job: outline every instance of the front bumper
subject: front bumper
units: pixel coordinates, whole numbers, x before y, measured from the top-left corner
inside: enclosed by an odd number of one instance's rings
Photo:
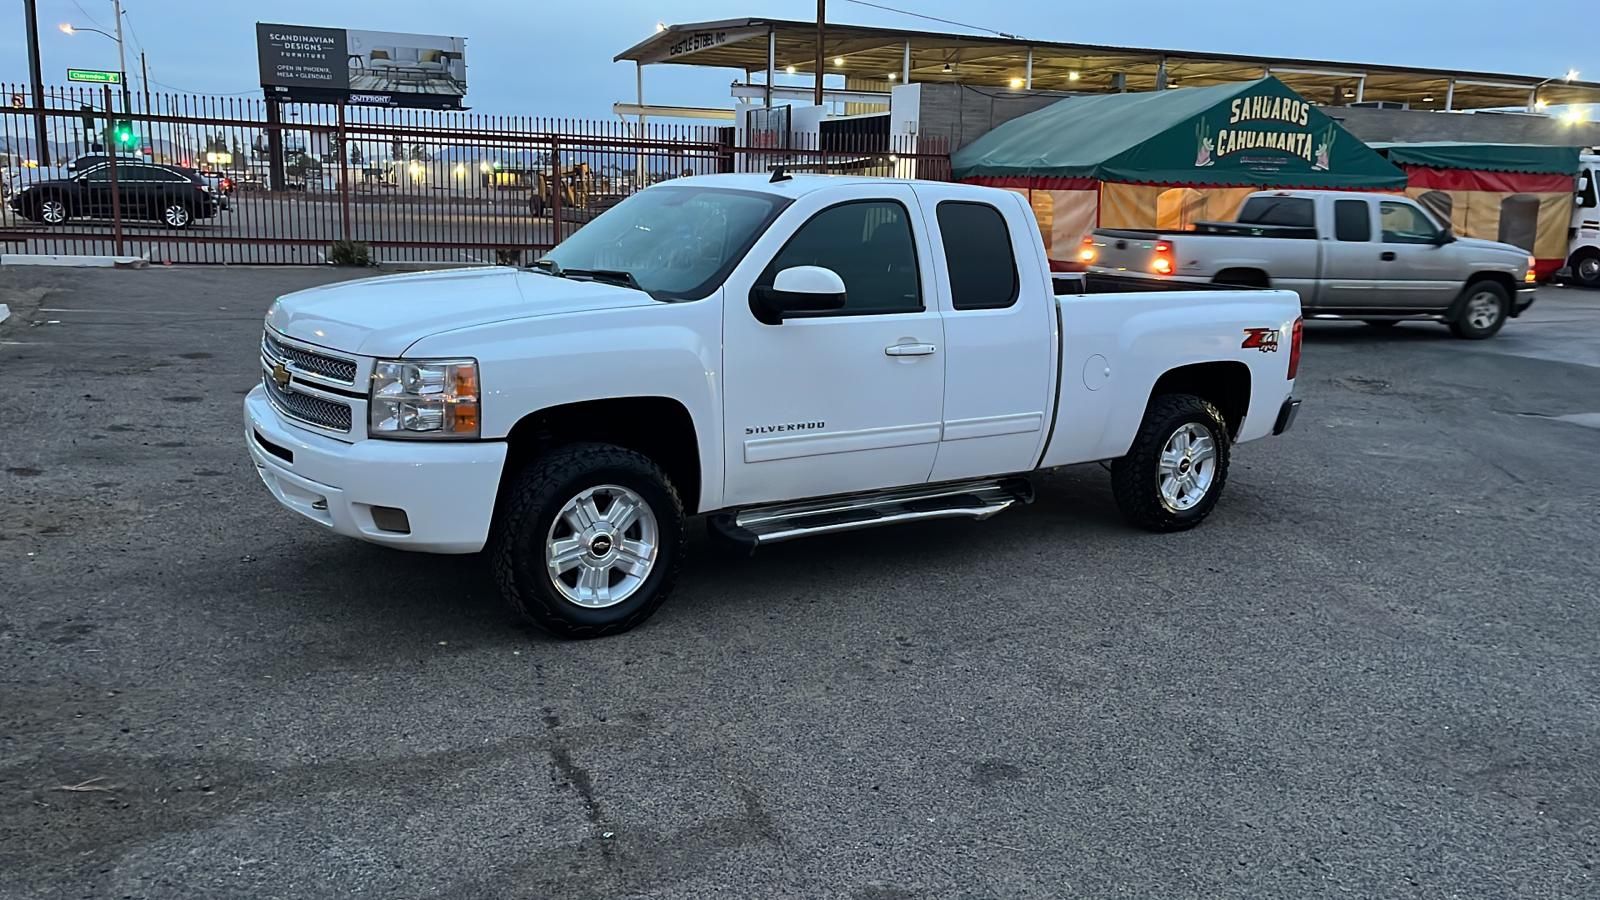
[[[1537,285],[1527,285],[1516,290],[1509,315],[1516,318],[1532,305],[1536,298]]]
[[[438,553],[474,553],[486,544],[508,445],[495,441],[453,442],[394,441],[375,439],[346,443],[287,424],[270,405],[260,384],[245,399],[245,442],[262,481],[282,505],[342,535],[408,550]],[[374,521],[373,507],[403,509],[409,532],[386,531]]]

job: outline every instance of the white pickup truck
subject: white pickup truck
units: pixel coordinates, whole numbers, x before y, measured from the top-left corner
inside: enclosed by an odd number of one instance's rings
[[[1055,285],[1027,202],[1010,191],[941,183],[775,174],[683,178],[639,192],[569,237],[531,269],[491,268],[402,275],[337,284],[287,295],[270,305],[261,344],[262,382],[246,397],[244,438],[262,480],[282,504],[337,533],[407,550],[487,554],[502,592],[515,611],[558,636],[585,637],[625,631],[647,618],[670,592],[683,554],[686,515],[706,514],[713,537],[741,548],[882,524],[950,517],[984,519],[1032,496],[1028,472],[1075,463],[1109,460],[1115,499],[1129,521],[1160,532],[1191,528],[1209,513],[1224,488],[1232,445],[1289,429],[1300,404],[1292,395],[1300,348],[1299,302],[1293,293],[1242,289],[1116,290],[1116,279],[1082,277]]]
[[[1410,319],[1444,322],[1461,338],[1482,339],[1495,335],[1509,317],[1517,317],[1534,301],[1534,262],[1527,251],[1512,245],[1456,236],[1421,205],[1402,195],[1325,191],[1265,191],[1249,196],[1234,223],[1199,222],[1192,231],[1097,229],[1086,238],[1079,256],[1091,272],[1136,274],[1141,277],[1181,283],[1207,283],[1282,288],[1298,292],[1306,317],[1362,320],[1376,327]]]

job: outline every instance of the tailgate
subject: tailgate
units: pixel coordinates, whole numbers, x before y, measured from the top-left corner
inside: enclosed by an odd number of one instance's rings
[[[1162,233],[1114,229],[1102,229],[1093,232],[1085,238],[1080,257],[1092,271],[1171,275],[1173,271],[1172,243]]]

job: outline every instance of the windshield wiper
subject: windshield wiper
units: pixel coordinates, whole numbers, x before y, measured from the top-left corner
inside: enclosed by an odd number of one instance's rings
[[[544,258],[533,262],[532,268],[543,273],[559,277],[564,277],[564,271],[560,265],[554,259]]]
[[[603,269],[566,269],[559,272],[564,276],[574,276],[585,277],[591,280],[603,282],[631,288],[635,290],[644,291],[632,273],[625,270]]]

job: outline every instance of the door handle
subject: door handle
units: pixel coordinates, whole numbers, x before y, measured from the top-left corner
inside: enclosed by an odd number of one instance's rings
[[[1394,261],[1396,258],[1396,253],[1393,251],[1385,251],[1380,254],[1380,260],[1385,261]]]
[[[887,346],[884,351],[886,355],[893,357],[925,356],[935,354],[936,346],[930,343],[904,343]]]

